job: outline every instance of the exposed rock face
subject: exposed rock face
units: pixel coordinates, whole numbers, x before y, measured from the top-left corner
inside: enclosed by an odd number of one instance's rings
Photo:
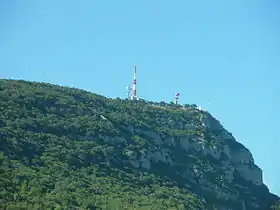
[[[141,151],[140,154],[129,155],[131,164],[137,168],[142,168],[148,170],[152,170],[154,165],[160,162],[166,164],[166,167],[173,168],[181,168],[180,172],[173,171],[173,173],[179,173],[182,178],[189,181],[193,186],[198,185],[206,192],[211,192],[216,198],[228,202],[237,203],[240,209],[262,209],[256,200],[252,200],[254,197],[254,192],[247,189],[248,185],[258,187],[263,187],[262,170],[254,164],[254,160],[252,155],[249,150],[235,140],[235,138],[228,132],[209,114],[205,114],[201,120],[201,124],[205,132],[200,135],[186,135],[178,137],[174,136],[163,136],[152,130],[147,130],[135,129],[129,126],[124,129],[132,132],[136,135],[142,136],[144,135],[150,137],[152,144],[145,151]],[[244,200],[240,200],[241,194],[250,194],[253,198],[244,198]],[[206,134],[215,137],[211,144],[207,143],[209,139]],[[224,206],[220,206],[220,209],[230,209]],[[175,123],[168,120],[167,124],[171,122],[173,127]],[[181,129],[182,125],[180,125],[178,129]]]

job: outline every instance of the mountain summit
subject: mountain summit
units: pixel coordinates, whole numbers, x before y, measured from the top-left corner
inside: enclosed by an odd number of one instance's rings
[[[267,210],[280,199],[271,193],[263,183],[262,170],[255,164],[251,152],[236,140],[216,119],[207,112],[201,111],[190,105],[183,106],[172,104],[106,98],[102,96],[77,89],[42,83],[29,82],[20,80],[0,80],[0,190],[0,207],[4,209],[146,209],[230,210]]]

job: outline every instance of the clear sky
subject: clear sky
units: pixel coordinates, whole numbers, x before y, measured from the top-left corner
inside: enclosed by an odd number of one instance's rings
[[[38,81],[42,81],[84,89],[111,97],[125,97],[126,93],[125,87],[132,82],[133,65],[137,64],[138,97],[156,101],[171,101],[176,91],[181,93],[180,103],[191,103],[200,104],[222,123],[236,138],[240,142],[250,149],[257,165],[263,169],[264,179],[271,191],[280,195],[280,141],[279,137],[280,125],[279,97],[280,89],[280,0],[203,0],[199,1],[181,0],[174,1],[166,0],[117,1],[113,0],[109,1],[85,0],[81,1],[65,0],[0,0],[0,77]]]

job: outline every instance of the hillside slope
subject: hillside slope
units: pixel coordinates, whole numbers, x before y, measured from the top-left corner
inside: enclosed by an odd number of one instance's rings
[[[77,89],[57,86],[49,84],[10,80],[0,80],[0,208],[9,209],[65,209],[202,209],[266,210],[280,198],[270,194],[268,189],[263,183],[261,169],[255,165],[252,155],[249,150],[235,140],[233,136],[223,128],[221,124],[208,113],[189,107],[161,104],[162,108],[151,102],[110,99]]]

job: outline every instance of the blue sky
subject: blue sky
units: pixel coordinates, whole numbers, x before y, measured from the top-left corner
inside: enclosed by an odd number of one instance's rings
[[[132,82],[133,64],[137,64],[137,89],[139,97],[156,101],[172,101],[175,92],[181,92],[180,102],[200,104],[222,123],[236,138],[240,142],[250,149],[257,165],[263,169],[264,179],[271,191],[280,195],[280,163],[276,162],[280,159],[280,143],[278,135],[280,128],[279,94],[280,90],[280,25],[279,0],[234,0],[230,1],[220,0],[204,0],[198,1],[180,0],[176,1],[158,0],[127,1],[85,0],[81,1],[63,0],[47,0],[43,1],[31,0],[1,0],[0,5],[0,77],[38,81],[42,81],[84,89],[111,97],[125,97],[126,93],[125,86]]]

